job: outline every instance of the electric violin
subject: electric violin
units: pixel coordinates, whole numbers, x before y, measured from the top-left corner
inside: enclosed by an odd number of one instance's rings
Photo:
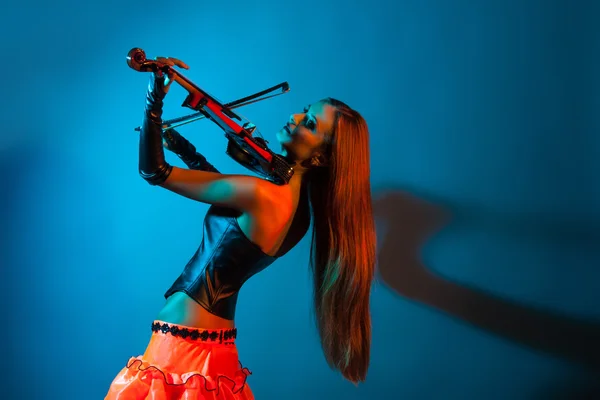
[[[294,173],[292,166],[284,157],[270,150],[254,124],[233,112],[232,110],[249,104],[286,93],[290,90],[287,81],[249,96],[224,104],[184,76],[180,72],[168,65],[155,60],[147,59],[144,50],[137,48],[132,48],[127,55],[127,65],[138,72],[162,72],[171,76],[173,80],[189,92],[182,105],[195,111],[195,113],[163,122],[162,128],[164,132],[179,126],[205,118],[214,122],[223,130],[228,141],[226,153],[237,162],[248,169],[279,185],[288,183]],[[281,92],[266,96],[277,91]],[[134,129],[139,132],[140,127]]]

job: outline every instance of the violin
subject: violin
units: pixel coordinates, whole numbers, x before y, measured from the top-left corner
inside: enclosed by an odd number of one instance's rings
[[[249,96],[224,104],[184,76],[180,72],[168,65],[152,59],[148,60],[144,51],[139,48],[132,48],[127,55],[127,65],[138,72],[161,72],[171,75],[174,81],[187,90],[188,95],[183,102],[182,107],[188,107],[197,113],[162,122],[163,133],[178,126],[206,118],[214,122],[223,130],[228,141],[225,153],[241,165],[278,185],[287,184],[294,173],[291,163],[268,148],[268,142],[261,137],[255,125],[232,111],[236,108],[282,94],[286,93],[290,90],[287,81]],[[266,95],[279,90],[280,94]],[[139,132],[140,127],[134,129]]]

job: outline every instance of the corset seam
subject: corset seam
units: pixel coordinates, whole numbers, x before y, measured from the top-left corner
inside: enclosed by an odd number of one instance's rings
[[[213,310],[213,306],[215,305],[215,300],[218,296],[221,291],[220,287],[215,294],[213,291],[214,285],[210,278],[210,275],[207,267],[211,263],[215,256],[216,252],[221,246],[222,243],[230,230],[232,225],[230,220],[229,223],[220,236],[219,240],[216,246],[214,246],[210,256],[204,264],[204,274],[199,274],[193,282],[189,285],[187,285],[187,288],[191,287],[195,287],[203,275],[208,283],[206,284],[211,286],[206,289],[210,289],[209,293],[211,297],[208,306],[210,310]],[[191,296],[197,301],[196,296]],[[198,292],[194,289],[194,293]]]

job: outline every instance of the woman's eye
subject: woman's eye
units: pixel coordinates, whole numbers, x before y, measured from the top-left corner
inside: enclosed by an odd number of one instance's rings
[[[305,122],[305,126],[311,130],[315,128],[315,122],[311,119],[307,119]]]

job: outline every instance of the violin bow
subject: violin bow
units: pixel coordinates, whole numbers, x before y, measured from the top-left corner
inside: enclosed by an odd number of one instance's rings
[[[227,109],[234,109],[258,102],[287,93],[290,89],[288,82],[282,82],[282,83],[245,97],[223,104]],[[163,121],[162,128],[165,131],[187,124],[206,118],[203,112],[197,112],[192,114]],[[134,129],[139,132],[141,129],[140,125]],[[269,94],[278,91],[280,92]]]

